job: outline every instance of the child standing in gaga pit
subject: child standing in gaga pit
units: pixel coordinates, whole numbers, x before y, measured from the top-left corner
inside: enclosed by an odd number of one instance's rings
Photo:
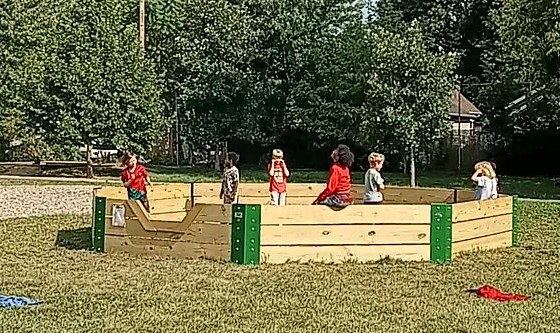
[[[152,184],[147,171],[145,167],[137,163],[137,155],[130,153],[125,153],[123,160],[124,169],[122,170],[121,177],[123,184],[127,189],[128,197],[129,200],[139,200],[145,208],[147,212],[150,212],[149,200],[148,202],[146,183],[147,184],[152,187]]]
[[[385,159],[384,155],[378,153],[372,152],[368,157],[370,168],[366,172],[364,178],[364,204],[380,204],[383,200],[383,195],[380,191],[384,189],[384,181],[380,173]]]
[[[351,186],[351,180],[349,167],[353,164],[354,157],[348,146],[340,144],[331,154],[331,157],[334,162],[330,169],[329,177],[327,182],[327,186],[323,192],[317,197],[313,204],[317,204],[338,207],[345,207],[351,204],[353,201],[350,194]]]
[[[223,204],[234,204],[238,202],[238,190],[240,178],[239,172],[236,166],[235,166],[239,158],[237,154],[233,152],[229,152],[224,162],[224,173],[221,191],[220,194],[220,199],[223,199]]]
[[[268,164],[267,169],[268,173],[270,177],[269,185],[269,189],[271,197],[271,204],[275,205],[286,206],[286,195],[287,191],[286,186],[286,181],[290,174],[286,164],[283,159],[283,152],[279,149],[274,149],[272,153],[272,161]]]
[[[486,200],[493,199],[497,198],[497,185],[495,172],[490,164],[491,163],[479,163],[475,166],[478,166],[471,178],[475,182],[477,186],[475,190],[474,200]]]
[[[495,186],[495,190],[493,193],[493,197],[491,198],[495,199],[497,198],[500,191],[499,177],[497,173],[496,165],[494,162],[482,161],[475,164],[474,169],[477,170],[480,166],[485,165],[489,166],[494,172],[495,174],[494,184]]]

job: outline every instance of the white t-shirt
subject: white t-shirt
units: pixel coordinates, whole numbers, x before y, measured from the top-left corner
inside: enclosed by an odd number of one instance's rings
[[[492,199],[493,195],[497,195],[497,183],[496,179],[491,179],[486,176],[481,176],[477,178],[477,187],[475,191],[475,195],[474,200],[485,200]]]

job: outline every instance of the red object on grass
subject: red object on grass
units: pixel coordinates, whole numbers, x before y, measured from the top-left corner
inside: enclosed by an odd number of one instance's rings
[[[485,285],[477,289],[471,290],[468,291],[476,293],[478,297],[487,298],[485,299],[490,299],[502,302],[513,301],[525,301],[530,299],[530,297],[524,295],[507,293],[502,292],[498,289],[489,285]]]

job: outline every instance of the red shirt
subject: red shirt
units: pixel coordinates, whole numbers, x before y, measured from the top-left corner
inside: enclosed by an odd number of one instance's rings
[[[349,168],[347,166],[337,163],[336,163],[331,166],[328,180],[326,189],[318,196],[316,201],[321,201],[325,200],[329,196],[337,194],[349,194],[351,189],[351,180]]]
[[[274,174],[270,177],[269,186],[269,191],[271,192],[284,193],[288,190],[286,188],[287,176],[285,172],[284,167],[283,161],[275,161],[273,167],[270,162],[267,167],[267,171],[270,175],[271,168],[274,167]]]
[[[146,180],[148,176],[148,172],[144,166],[137,164],[133,172],[128,166],[123,170],[121,174],[121,178],[122,182],[126,182],[132,179],[132,174],[134,174],[134,178],[130,184],[129,188],[141,191],[145,193],[147,192],[146,185]]]

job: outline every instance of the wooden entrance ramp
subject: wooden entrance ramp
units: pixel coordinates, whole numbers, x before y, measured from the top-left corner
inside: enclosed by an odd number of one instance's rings
[[[476,249],[488,249],[512,246],[518,244],[518,206],[516,197],[505,196],[489,201],[470,201],[473,192],[465,190],[391,187],[386,190],[384,204],[371,206],[360,204],[364,186],[356,185],[352,187],[355,204],[341,210],[309,205],[323,188],[324,184],[289,184],[288,205],[283,207],[269,205],[268,184],[240,184],[240,204],[224,206],[219,198],[220,183],[157,185],[149,190],[150,214],[139,202],[126,200],[126,189],[114,187],[99,188],[94,191],[94,245],[98,252],[126,252],[144,255],[169,256],[179,258],[202,258],[246,264],[271,263],[275,264],[292,261],[343,262],[347,261],[366,262],[387,258],[448,263],[459,253]]]

